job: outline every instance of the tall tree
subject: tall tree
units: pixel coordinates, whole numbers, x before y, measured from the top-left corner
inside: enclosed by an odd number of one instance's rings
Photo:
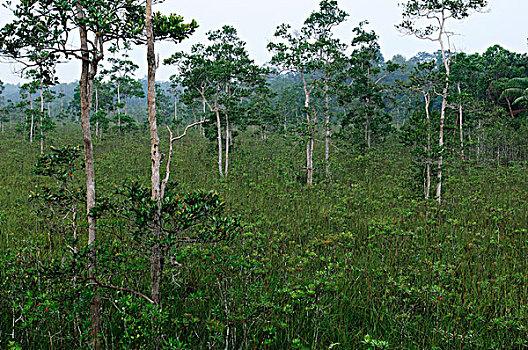
[[[125,109],[123,114],[128,115],[128,96],[144,97],[144,94],[141,83],[134,79],[134,73],[140,67],[132,61],[131,61],[127,51],[130,47],[128,43],[124,46],[124,51],[121,58],[117,57],[111,57],[107,60],[112,66],[108,69],[104,69],[101,73],[109,77],[109,81],[114,87],[114,91],[116,95],[116,112],[117,126],[121,127],[121,108]],[[116,47],[111,50],[116,53]],[[122,101],[122,97],[124,97],[124,101]]]
[[[439,149],[437,178],[436,199],[440,204],[442,195],[442,184],[443,156],[445,148],[444,143],[444,127],[447,107],[448,105],[448,94],[450,83],[451,54],[450,39],[453,34],[446,26],[447,22],[451,19],[460,20],[466,18],[474,11],[479,11],[487,6],[487,0],[411,0],[402,4],[403,10],[403,22],[395,26],[406,34],[416,36],[418,39],[436,42],[440,45],[440,51],[443,65],[445,69],[445,82],[442,91],[442,104],[440,112],[439,131],[439,137],[438,141]],[[423,21],[427,21],[428,25],[421,26]]]
[[[276,28],[274,35],[278,40],[268,44],[268,50],[274,54],[270,63],[277,67],[283,72],[292,72],[299,75],[301,78],[304,95],[304,106],[303,113],[305,117],[306,155],[306,169],[307,177],[306,182],[309,186],[313,184],[314,165],[313,161],[314,141],[316,121],[316,117],[315,110],[312,105],[312,94],[317,85],[317,79],[315,75],[317,68],[317,62],[314,56],[315,52],[310,44],[307,36],[304,31],[298,32],[293,30],[289,24],[283,24]]]
[[[329,159],[330,151],[330,138],[331,134],[330,121],[330,110],[329,101],[333,91],[337,88],[334,81],[335,76],[342,67],[346,45],[333,36],[332,30],[344,22],[349,15],[339,8],[336,0],[328,1],[325,0],[320,2],[318,11],[313,11],[305,21],[303,31],[312,42],[312,50],[315,51],[315,57],[317,61],[318,74],[322,76],[318,83],[324,99],[324,118],[325,140],[325,173],[329,177],[330,167]]]
[[[373,31],[368,31],[363,27],[369,23],[365,20],[352,30],[355,34],[351,44],[352,50],[349,61],[349,68],[344,71],[345,75],[344,79],[345,87],[340,95],[342,102],[355,102],[349,110],[348,116],[343,120],[346,124],[353,123],[353,130],[362,134],[363,138],[363,145],[370,149],[373,142],[373,133],[385,135],[389,129],[390,118],[385,111],[385,101],[383,93],[386,88],[382,82],[390,73],[396,70],[397,66],[390,61],[384,64],[378,41],[378,35]]]
[[[160,239],[161,237],[161,209],[164,189],[163,184],[160,180],[161,153],[159,149],[159,139],[156,115],[156,90],[155,81],[157,66],[155,50],[155,40],[169,39],[176,42],[180,42],[192,34],[198,26],[194,20],[189,24],[184,24],[182,17],[177,15],[163,16],[159,12],[154,14],[152,10],[152,0],[146,0],[145,21],[147,44],[148,86],[148,93],[147,97],[150,132],[150,139],[151,149],[150,153],[151,161],[151,199],[156,203],[157,207],[154,226],[152,234],[154,241],[151,256],[151,297],[158,307],[161,303],[161,290],[160,288],[163,270],[163,264]]]
[[[432,125],[432,103],[435,96],[436,87],[439,82],[438,71],[436,68],[436,60],[422,62],[417,64],[406,82],[399,82],[400,87],[411,91],[420,95],[423,102],[419,104],[420,109],[415,111],[407,121],[403,128],[402,137],[404,142],[412,147],[413,152],[417,158],[416,163],[419,165],[422,176],[424,200],[429,200],[431,191],[432,165],[433,148],[432,141],[433,134]]]

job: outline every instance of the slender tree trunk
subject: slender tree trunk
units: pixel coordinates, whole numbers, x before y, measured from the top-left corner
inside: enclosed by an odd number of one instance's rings
[[[329,159],[330,147],[330,119],[329,106],[328,83],[326,80],[324,89],[325,91],[325,146],[325,172],[327,177],[329,177],[330,173],[330,164]]]
[[[117,114],[118,120],[117,125],[120,131],[121,123],[120,116],[121,118],[120,109],[120,105],[121,101],[120,94],[120,83],[118,80],[117,85],[117,104],[118,102],[117,109]]]
[[[92,98],[93,84],[93,78],[96,72],[96,66],[92,66],[92,72],[90,72],[91,63],[88,42],[88,35],[85,25],[79,27],[80,40],[82,53],[82,64],[81,75],[79,83],[81,99],[81,121],[85,160],[86,186],[86,205],[88,225],[89,268],[89,277],[95,281],[97,278],[97,252],[95,247],[95,243],[97,238],[96,231],[96,219],[88,213],[95,207],[95,176],[93,152],[93,146],[90,128],[90,114]],[[92,336],[93,334],[92,347],[97,350],[101,348],[100,336],[101,328],[101,318],[100,311],[101,297],[98,287],[94,285],[94,293],[91,306]],[[80,1],[76,3],[79,20],[84,18],[84,10]]]
[[[33,102],[33,98],[31,92],[29,94],[30,103],[30,107],[31,113],[30,111],[31,116],[30,123],[30,143],[34,142],[33,141],[34,123],[34,113]]]
[[[481,161],[480,160],[481,148],[481,130],[482,122],[483,121],[479,120],[478,130],[477,139],[477,162]]]
[[[464,144],[463,123],[463,106],[461,102],[460,101],[459,108],[459,134],[460,146],[461,158],[463,161],[465,157],[464,150]],[[460,82],[458,82],[457,85],[457,90],[460,96],[461,96],[462,91],[461,90]]]
[[[308,132],[308,137],[306,147],[306,151],[307,159],[306,157],[307,180],[307,185],[313,185],[313,169],[314,171],[313,162],[313,122],[315,121],[312,120],[309,108],[310,106],[310,100],[311,88],[308,88],[307,83],[305,79],[304,74],[301,74],[305,96],[305,104],[304,104],[307,122]]]
[[[215,110],[216,117],[217,131],[218,151],[218,159],[219,173],[221,177],[224,177],[224,175],[222,167],[222,152],[223,154],[222,147],[222,136],[221,123],[220,114],[218,109]]]
[[[177,106],[177,97],[175,94],[174,99],[174,120],[176,123],[178,119]]]
[[[44,142],[43,125],[44,105],[44,99],[42,82],[41,80],[40,93],[40,114],[39,118],[40,124],[39,130],[40,129],[39,135],[40,133],[40,154],[43,155],[44,153]]]
[[[368,149],[369,148],[370,150],[371,146],[371,139],[370,122],[370,116],[367,116],[367,118],[365,126],[365,141]]]
[[[430,103],[431,99],[429,94],[424,92],[425,107],[426,115],[426,124],[427,122],[426,130],[427,134],[426,157],[426,171],[425,188],[424,195],[426,200],[430,199],[431,181],[431,165],[432,161],[431,156],[431,130],[430,107]]]
[[[163,263],[161,255],[160,235],[161,227],[161,205],[160,182],[160,175],[161,155],[159,149],[159,138],[157,129],[156,110],[156,96],[155,87],[156,63],[152,17],[152,0],[147,0],[146,7],[146,22],[147,44],[148,80],[148,109],[150,129],[151,151],[151,183],[152,191],[151,196],[158,206],[152,234],[154,242],[151,255],[151,299],[159,306],[161,306],[161,292],[160,288],[162,276]]]
[[[441,37],[439,37],[439,41],[441,48],[442,59],[446,70],[446,74],[445,83],[442,93],[442,100],[440,120],[439,127],[439,146],[438,169],[437,179],[436,200],[441,204],[442,192],[442,188],[443,154],[445,149],[444,144],[444,126],[445,118],[447,107],[447,102],[449,85],[450,69],[450,57],[447,57],[443,41]],[[443,26],[441,26],[440,33],[443,33]]]
[[[205,120],[206,106],[206,102],[204,97],[202,101],[203,103],[203,113],[200,117],[200,121],[201,121]],[[201,125],[200,123],[200,132],[203,137],[205,137],[205,130],[202,123]]]
[[[444,130],[445,114],[447,106],[447,89],[448,83],[446,80],[446,86],[444,87],[442,104],[439,128],[439,144],[438,142],[439,147],[438,166],[437,181],[436,198],[439,203],[441,203],[442,185],[442,179],[443,161],[444,141]]]
[[[225,165],[224,176],[226,177],[228,176],[229,160],[229,156],[230,138],[231,136],[230,131],[230,127],[228,115],[229,114],[225,113],[226,130],[225,141]]]
[[[98,89],[97,84],[94,89],[95,99],[95,110],[96,114],[99,110],[98,97]],[[99,118],[97,118],[95,126],[96,138],[94,139],[98,140],[99,136]]]

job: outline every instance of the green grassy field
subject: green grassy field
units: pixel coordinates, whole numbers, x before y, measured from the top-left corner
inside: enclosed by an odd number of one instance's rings
[[[478,349],[524,348],[528,346],[528,238],[528,168],[449,162],[443,204],[422,201],[413,190],[415,181],[409,155],[397,145],[362,154],[335,150],[331,180],[318,173],[314,187],[302,185],[303,147],[277,136],[264,140],[246,131],[234,143],[231,173],[227,179],[217,178],[214,147],[195,133],[176,145],[171,177],[183,193],[195,189],[215,190],[225,202],[228,213],[241,216],[245,230],[231,241],[202,244],[180,244],[171,251],[172,263],[167,262],[163,290],[163,310],[153,310],[141,297],[121,291],[103,289],[103,345],[109,349],[149,349],[156,337],[161,347],[179,349]],[[36,186],[53,185],[48,179],[31,174],[38,156],[38,147],[9,134],[0,139],[0,243],[2,263],[0,269],[0,349],[88,348],[90,336],[89,309],[91,289],[80,283],[72,287],[68,231],[55,222],[52,226],[36,202],[27,198]],[[110,134],[95,146],[97,192],[111,197],[113,188],[135,180],[147,185],[150,176],[147,132],[126,135]],[[98,268],[114,271],[114,283],[149,294],[148,257],[137,255],[127,235],[127,228],[117,218],[107,217],[99,221],[100,242],[112,242]],[[57,145],[78,143],[79,132],[72,127],[59,129],[51,140]],[[85,227],[81,219],[80,246],[86,245]],[[152,335],[153,323],[160,325],[161,335]],[[82,170],[76,180],[82,183]]]

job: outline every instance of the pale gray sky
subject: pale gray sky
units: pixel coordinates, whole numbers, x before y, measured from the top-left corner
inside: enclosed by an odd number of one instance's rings
[[[210,30],[217,29],[226,24],[233,25],[238,31],[240,37],[247,43],[248,50],[257,63],[265,63],[271,57],[266,48],[267,43],[272,40],[275,29],[280,23],[289,23],[294,28],[300,28],[305,18],[314,10],[318,8],[319,0],[194,0],[188,1],[166,0],[161,4],[157,5],[155,10],[178,13],[188,20],[195,18],[201,26],[193,37],[179,45],[166,43],[157,45],[161,60],[169,56],[175,51],[189,49],[192,44],[205,41],[205,33]],[[457,50],[468,52],[482,52],[491,45],[499,44],[509,50],[526,53],[528,32],[526,24],[528,9],[528,0],[489,0],[488,12],[474,14],[463,21],[450,23],[450,29],[460,34],[452,39]],[[360,21],[368,20],[371,28],[378,34],[382,52],[385,58],[389,59],[396,54],[402,54],[408,58],[420,51],[432,52],[438,49],[438,44],[419,40],[399,33],[393,26],[401,21],[401,8],[397,5],[404,0],[339,0],[339,6],[350,14],[347,22],[338,29],[337,34],[343,41],[350,42],[352,37],[352,30]],[[58,67],[60,81],[68,82],[79,79],[79,62],[75,62]],[[142,48],[136,48],[132,54],[132,59],[141,66],[137,76],[142,77],[146,75],[146,51]],[[13,73],[15,69],[13,65],[0,64],[0,80],[7,82],[18,82],[22,80]],[[158,71],[157,80],[167,80],[174,72],[173,68],[163,66]],[[0,25],[4,25],[10,18],[8,11],[0,6]]]

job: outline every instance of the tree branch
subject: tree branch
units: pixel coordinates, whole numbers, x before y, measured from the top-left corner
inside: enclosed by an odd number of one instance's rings
[[[109,289],[126,292],[139,296],[146,300],[153,305],[156,304],[153,300],[144,294],[142,293],[128,288],[115,286],[111,285],[105,285],[100,282],[98,280],[91,278],[95,281],[88,284],[87,285],[87,286],[91,286],[95,285],[100,287],[103,288]]]
[[[170,175],[170,167],[172,158],[173,150],[173,142],[178,140],[186,136],[188,130],[193,127],[207,122],[210,120],[203,120],[191,124],[187,126],[182,134],[174,138],[172,131],[168,125],[167,126],[168,131],[170,136],[168,157],[166,169],[166,173],[165,177],[162,181],[161,186],[161,191],[160,198],[162,199],[164,198],[166,183],[167,185]]]

